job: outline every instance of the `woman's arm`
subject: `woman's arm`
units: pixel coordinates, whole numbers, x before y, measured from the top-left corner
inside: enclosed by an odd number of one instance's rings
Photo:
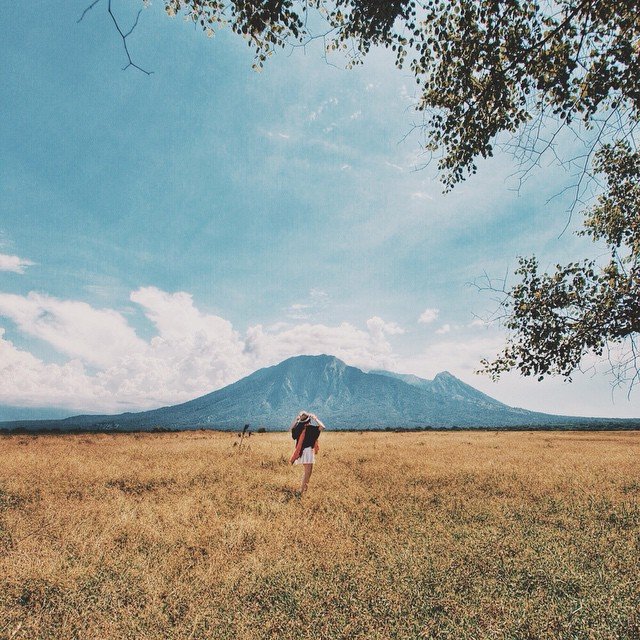
[[[310,414],[311,417],[315,420],[318,425],[319,429],[322,430],[326,428],[325,426],[315,414]]]
[[[292,423],[291,422],[290,430],[292,430],[298,422],[301,414],[300,412],[294,419]]]

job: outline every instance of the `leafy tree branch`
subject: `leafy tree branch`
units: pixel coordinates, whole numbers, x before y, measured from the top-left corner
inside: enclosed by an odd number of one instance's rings
[[[163,0],[168,16],[183,16],[211,36],[224,26],[245,39],[255,55],[254,66],[258,71],[277,49],[303,46],[321,37],[327,51],[344,53],[348,66],[361,64],[374,46],[393,51],[396,67],[410,69],[418,86],[417,111],[421,113],[424,151],[435,158],[446,191],[477,171],[479,158],[489,158],[501,144],[513,153],[519,163],[518,178],[523,181],[547,153],[573,174],[571,212],[597,199],[597,203],[585,212],[585,233],[607,246],[611,258],[605,265],[589,259],[556,268],[552,274],[540,273],[536,258],[522,259],[516,274],[522,281],[507,292],[501,307],[505,325],[511,333],[504,351],[494,362],[484,362],[484,371],[495,377],[513,367],[525,375],[559,374],[569,377],[588,353],[605,355],[614,343],[629,344],[627,369],[633,382],[637,381],[638,291],[638,179],[637,130],[640,119],[640,15],[636,0],[328,0]],[[558,139],[567,130],[584,142],[584,152],[565,159],[559,152]],[[122,38],[129,66],[145,71],[132,62],[126,42],[130,34],[118,26],[109,1],[108,10]]]
[[[504,372],[515,369],[526,376],[536,376],[541,381],[545,375],[556,374],[569,378],[588,354],[608,356],[615,383],[628,383],[630,388],[639,380],[639,366],[637,337],[640,332],[640,154],[633,151],[628,143],[619,142],[614,145],[605,145],[595,154],[594,169],[605,178],[606,188],[586,214],[582,234],[591,237],[593,241],[605,244],[609,257],[599,265],[591,259],[557,266],[554,273],[540,274],[537,258],[521,258],[516,273],[520,282],[505,292],[500,304],[503,325],[510,330],[510,337],[504,349],[494,361],[482,361],[483,371],[496,380]]]

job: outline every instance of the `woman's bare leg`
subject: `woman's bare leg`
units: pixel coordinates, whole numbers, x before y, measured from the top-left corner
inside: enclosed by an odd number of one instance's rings
[[[300,494],[302,495],[307,489],[308,483],[312,473],[313,465],[312,463],[306,464],[305,462],[304,466],[304,470],[301,487]]]

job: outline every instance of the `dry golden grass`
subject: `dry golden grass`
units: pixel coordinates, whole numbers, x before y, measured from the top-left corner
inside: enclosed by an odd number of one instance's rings
[[[295,498],[300,469],[286,464],[293,444],[287,434],[252,435],[247,451],[239,451],[233,434],[193,432],[176,434],[138,435],[7,436],[0,438],[0,639],[53,639],[198,638],[227,639],[556,638],[640,638],[640,508],[640,433],[326,433],[307,496]]]

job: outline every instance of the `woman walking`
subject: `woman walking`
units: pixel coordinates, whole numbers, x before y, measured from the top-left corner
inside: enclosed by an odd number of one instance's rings
[[[306,412],[300,412],[293,421],[290,428],[293,440],[296,440],[296,447],[290,459],[290,464],[302,464],[304,468],[300,491],[301,496],[307,489],[309,480],[313,469],[313,465],[315,461],[315,454],[319,449],[318,439],[321,431],[325,429],[325,425],[314,414]],[[316,424],[312,425],[312,419]]]

